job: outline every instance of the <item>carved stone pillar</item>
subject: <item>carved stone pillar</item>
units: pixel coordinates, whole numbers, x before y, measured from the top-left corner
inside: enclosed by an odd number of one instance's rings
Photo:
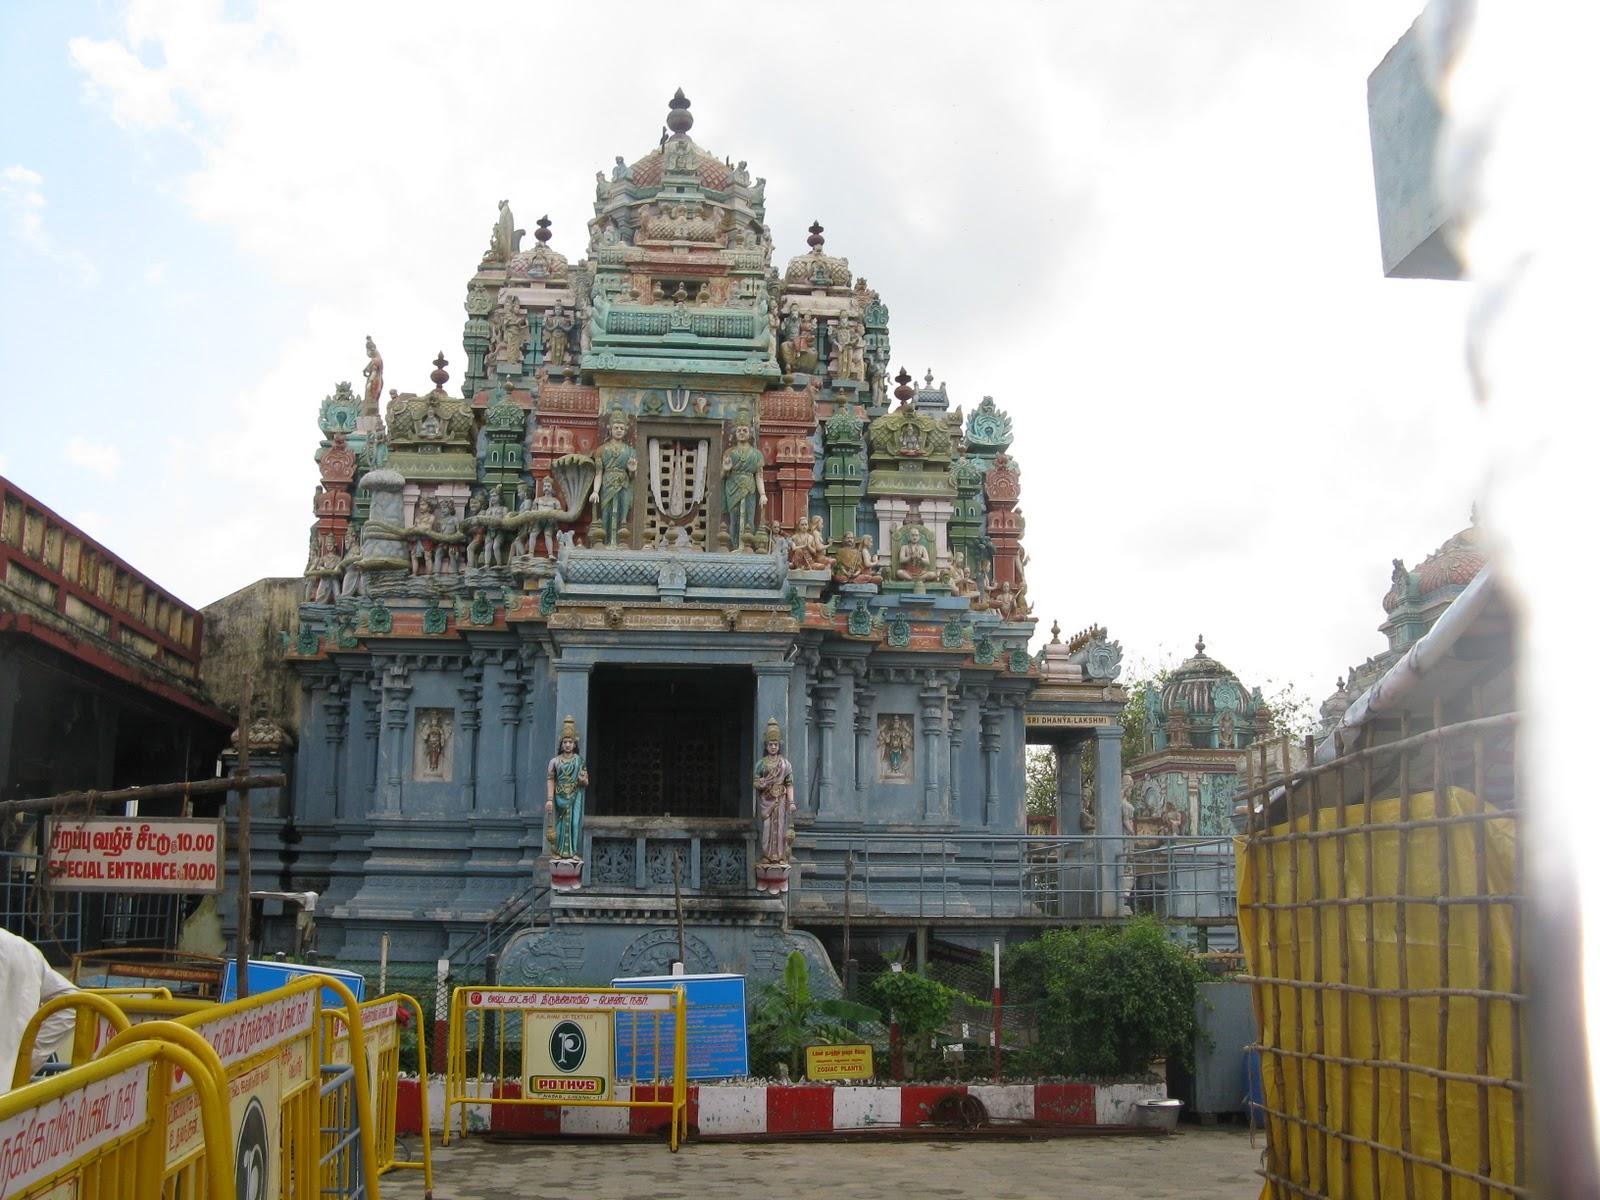
[[[949,743],[948,784],[950,811],[958,816],[961,812],[960,795],[961,760],[964,743],[964,719],[968,693],[966,689],[953,688],[951,694],[949,725]]]
[[[399,659],[384,670],[382,689],[384,721],[384,743],[382,754],[387,766],[385,786],[381,792],[374,791],[375,811],[384,814],[399,814],[401,807],[402,788],[406,762],[406,746],[405,737],[410,721],[409,699],[411,687],[405,662]]]
[[[457,689],[460,705],[460,724],[465,750],[465,768],[462,793],[464,810],[471,813],[477,809],[477,770],[479,731],[481,727],[482,680],[484,657],[481,653],[473,653],[461,672],[462,684]]]
[[[818,798],[817,812],[831,812],[837,809],[836,788],[834,777],[834,729],[836,724],[838,699],[840,688],[831,669],[824,667],[823,680],[814,688],[813,699],[819,744],[817,792]]]
[[[876,756],[874,741],[874,712],[877,692],[867,685],[867,675],[863,673],[855,685],[854,727],[856,756],[855,767],[855,786],[857,794],[857,816],[864,816],[866,794],[872,786]]]
[[[343,815],[340,811],[341,775],[344,761],[343,751],[348,731],[349,697],[349,679],[342,676],[328,680],[324,704],[326,723],[327,769],[326,790],[326,811],[332,817],[337,818]]]
[[[946,690],[943,681],[930,671],[925,678],[925,685],[919,692],[924,772],[924,797],[923,816],[925,820],[941,821],[949,819],[949,812],[944,787],[944,742],[946,711]]]
[[[363,811],[371,811],[378,786],[379,751],[382,722],[382,676],[378,670],[367,673],[365,692],[362,702],[363,714],[363,730],[366,742],[366,766],[365,779],[366,801]]]
[[[500,704],[501,740],[501,800],[496,808],[507,813],[515,812],[518,806],[517,785],[517,752],[519,731],[527,686],[521,659],[508,659],[504,667]]]
[[[985,701],[980,711],[980,748],[983,756],[984,778],[984,826],[997,826],[999,794],[998,778],[1001,711],[992,701]]]

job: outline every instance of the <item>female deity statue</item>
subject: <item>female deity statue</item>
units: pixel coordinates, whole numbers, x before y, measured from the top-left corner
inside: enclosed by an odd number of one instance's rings
[[[734,442],[724,455],[722,462],[723,486],[723,512],[727,530],[730,550],[739,551],[744,541],[764,521],[766,501],[763,473],[765,464],[761,451],[753,442],[752,424],[748,412],[741,411],[735,419]]]
[[[610,437],[596,452],[597,469],[591,495],[604,533],[604,544],[616,548],[619,534],[628,524],[633,494],[633,478],[637,469],[637,453],[626,441],[627,421],[620,410],[614,410],[609,423]]]
[[[571,714],[564,719],[560,734],[558,754],[550,759],[547,775],[547,800],[545,809],[546,840],[553,858],[571,860],[580,858],[583,815],[585,791],[590,781],[584,760],[579,751],[579,741],[575,719]]]
[[[778,722],[774,717],[767,722],[764,739],[765,756],[758,763],[755,781],[757,812],[761,823],[760,846],[760,861],[765,864],[788,863],[790,824],[791,815],[795,810],[792,764],[782,754],[782,733]]]
[[[362,371],[365,381],[362,412],[362,416],[375,417],[379,415],[379,403],[382,395],[383,375],[383,361],[372,338],[368,335],[365,342],[365,349],[368,360]]]

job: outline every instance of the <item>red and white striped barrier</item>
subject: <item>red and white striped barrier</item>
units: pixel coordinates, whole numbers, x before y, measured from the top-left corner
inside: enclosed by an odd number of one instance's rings
[[[1134,1107],[1140,1100],[1165,1098],[1164,1083],[1097,1084],[840,1086],[814,1085],[689,1087],[689,1126],[704,1136],[740,1136],[908,1128],[927,1123],[940,1101],[949,1096],[967,1094],[980,1101],[992,1122],[1032,1121],[1071,1126],[1113,1126],[1134,1124]],[[468,1131],[583,1136],[653,1135],[665,1128],[664,1110],[565,1106],[477,1106],[468,1104]],[[415,1134],[419,1127],[418,1086],[415,1080],[401,1080],[397,1100],[397,1130]],[[442,1080],[430,1080],[429,1106],[436,1130],[443,1107]],[[513,1084],[504,1094],[516,1095]]]

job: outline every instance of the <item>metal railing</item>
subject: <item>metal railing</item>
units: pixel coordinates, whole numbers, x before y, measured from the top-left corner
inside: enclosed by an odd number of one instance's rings
[[[845,909],[845,859],[850,858],[849,906],[852,917],[1124,919],[1142,913],[1199,924],[1232,922],[1236,916],[1234,853],[1231,837],[1085,835],[1052,837],[873,833],[812,833],[803,841],[803,902],[812,909]]]
[[[0,925],[46,949],[57,949],[66,954],[76,953],[82,946],[83,893],[54,891],[46,886],[43,876],[43,857],[37,854],[5,851],[0,853]]]
[[[487,917],[481,930],[475,933],[451,954],[452,969],[457,971],[487,964],[498,955],[514,932],[533,923],[541,912],[549,919],[551,890],[548,884],[536,881],[504,901]]]

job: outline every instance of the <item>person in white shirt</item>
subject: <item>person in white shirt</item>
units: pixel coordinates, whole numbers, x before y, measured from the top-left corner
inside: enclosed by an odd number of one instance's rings
[[[64,992],[75,990],[74,985],[49,966],[43,954],[34,944],[4,929],[0,929],[0,1094],[9,1090],[22,1037],[28,1022],[43,1003]],[[52,1015],[40,1029],[32,1051],[32,1069],[37,1070],[50,1055],[69,1043],[75,1024],[75,1013],[68,1009]]]

